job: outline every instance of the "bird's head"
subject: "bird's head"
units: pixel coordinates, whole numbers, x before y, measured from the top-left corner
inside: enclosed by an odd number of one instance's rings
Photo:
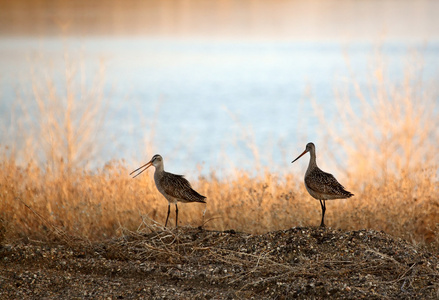
[[[301,157],[308,152],[313,151],[315,151],[315,145],[311,142],[307,144],[304,152],[301,154],[294,160],[291,162],[293,163]]]
[[[141,174],[142,173],[151,166],[157,167],[163,164],[163,159],[161,155],[157,154],[153,156],[149,162],[142,166],[138,168],[129,174],[131,175],[136,172],[140,170],[141,170],[139,173],[132,177],[134,178]]]

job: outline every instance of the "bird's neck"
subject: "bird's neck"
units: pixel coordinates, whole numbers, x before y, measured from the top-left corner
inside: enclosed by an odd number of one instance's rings
[[[164,166],[163,164],[159,164],[159,165],[155,167],[155,174],[158,175],[163,174],[164,170]]]
[[[316,159],[316,155],[315,152],[310,152],[310,159],[308,167],[307,172],[312,170],[317,167]]]

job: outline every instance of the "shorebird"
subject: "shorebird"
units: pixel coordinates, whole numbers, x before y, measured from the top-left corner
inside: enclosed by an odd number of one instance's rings
[[[310,195],[316,199],[320,201],[322,212],[322,217],[320,226],[325,228],[324,219],[326,209],[326,205],[325,200],[339,199],[343,199],[348,198],[354,196],[354,195],[345,189],[336,179],[333,175],[325,172],[318,168],[316,161],[315,145],[312,143],[308,143],[304,152],[300,155],[294,160],[291,162],[293,163],[306,153],[310,151],[310,159],[308,167],[304,177],[305,186]]]
[[[193,190],[188,180],[185,179],[182,175],[178,175],[166,172],[164,169],[163,159],[161,155],[155,154],[149,162],[130,173],[130,175],[140,170],[142,170],[132,178],[135,178],[151,166],[155,166],[154,180],[158,190],[168,201],[168,210],[165,225],[166,228],[170,212],[170,205],[171,203],[175,204],[176,212],[176,228],[178,225],[178,209],[177,202],[184,202],[182,203],[195,202],[206,203],[205,201],[206,197]]]

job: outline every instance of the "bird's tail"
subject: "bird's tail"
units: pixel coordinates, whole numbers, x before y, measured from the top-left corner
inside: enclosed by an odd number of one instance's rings
[[[196,191],[192,189],[191,192],[191,196],[190,198],[191,202],[195,202],[206,203],[205,198],[206,200],[206,196],[204,196],[200,194]]]
[[[354,197],[354,194],[346,190],[344,190],[345,196],[348,198],[352,197],[353,195]]]
[[[206,200],[204,199],[208,199],[206,197],[199,194],[200,197],[198,198],[196,202],[205,203],[206,203]]]

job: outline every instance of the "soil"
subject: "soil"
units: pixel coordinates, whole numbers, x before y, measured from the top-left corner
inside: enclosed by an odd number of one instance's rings
[[[220,232],[188,227],[166,229],[149,227],[148,232],[126,232],[119,238],[97,243],[66,237],[55,243],[29,241],[3,245],[0,249],[0,299],[203,299],[309,299],[331,298],[344,299],[439,299],[439,254],[430,252],[384,233],[371,230],[344,231],[327,228],[294,228],[257,235],[236,232],[232,230]]]

